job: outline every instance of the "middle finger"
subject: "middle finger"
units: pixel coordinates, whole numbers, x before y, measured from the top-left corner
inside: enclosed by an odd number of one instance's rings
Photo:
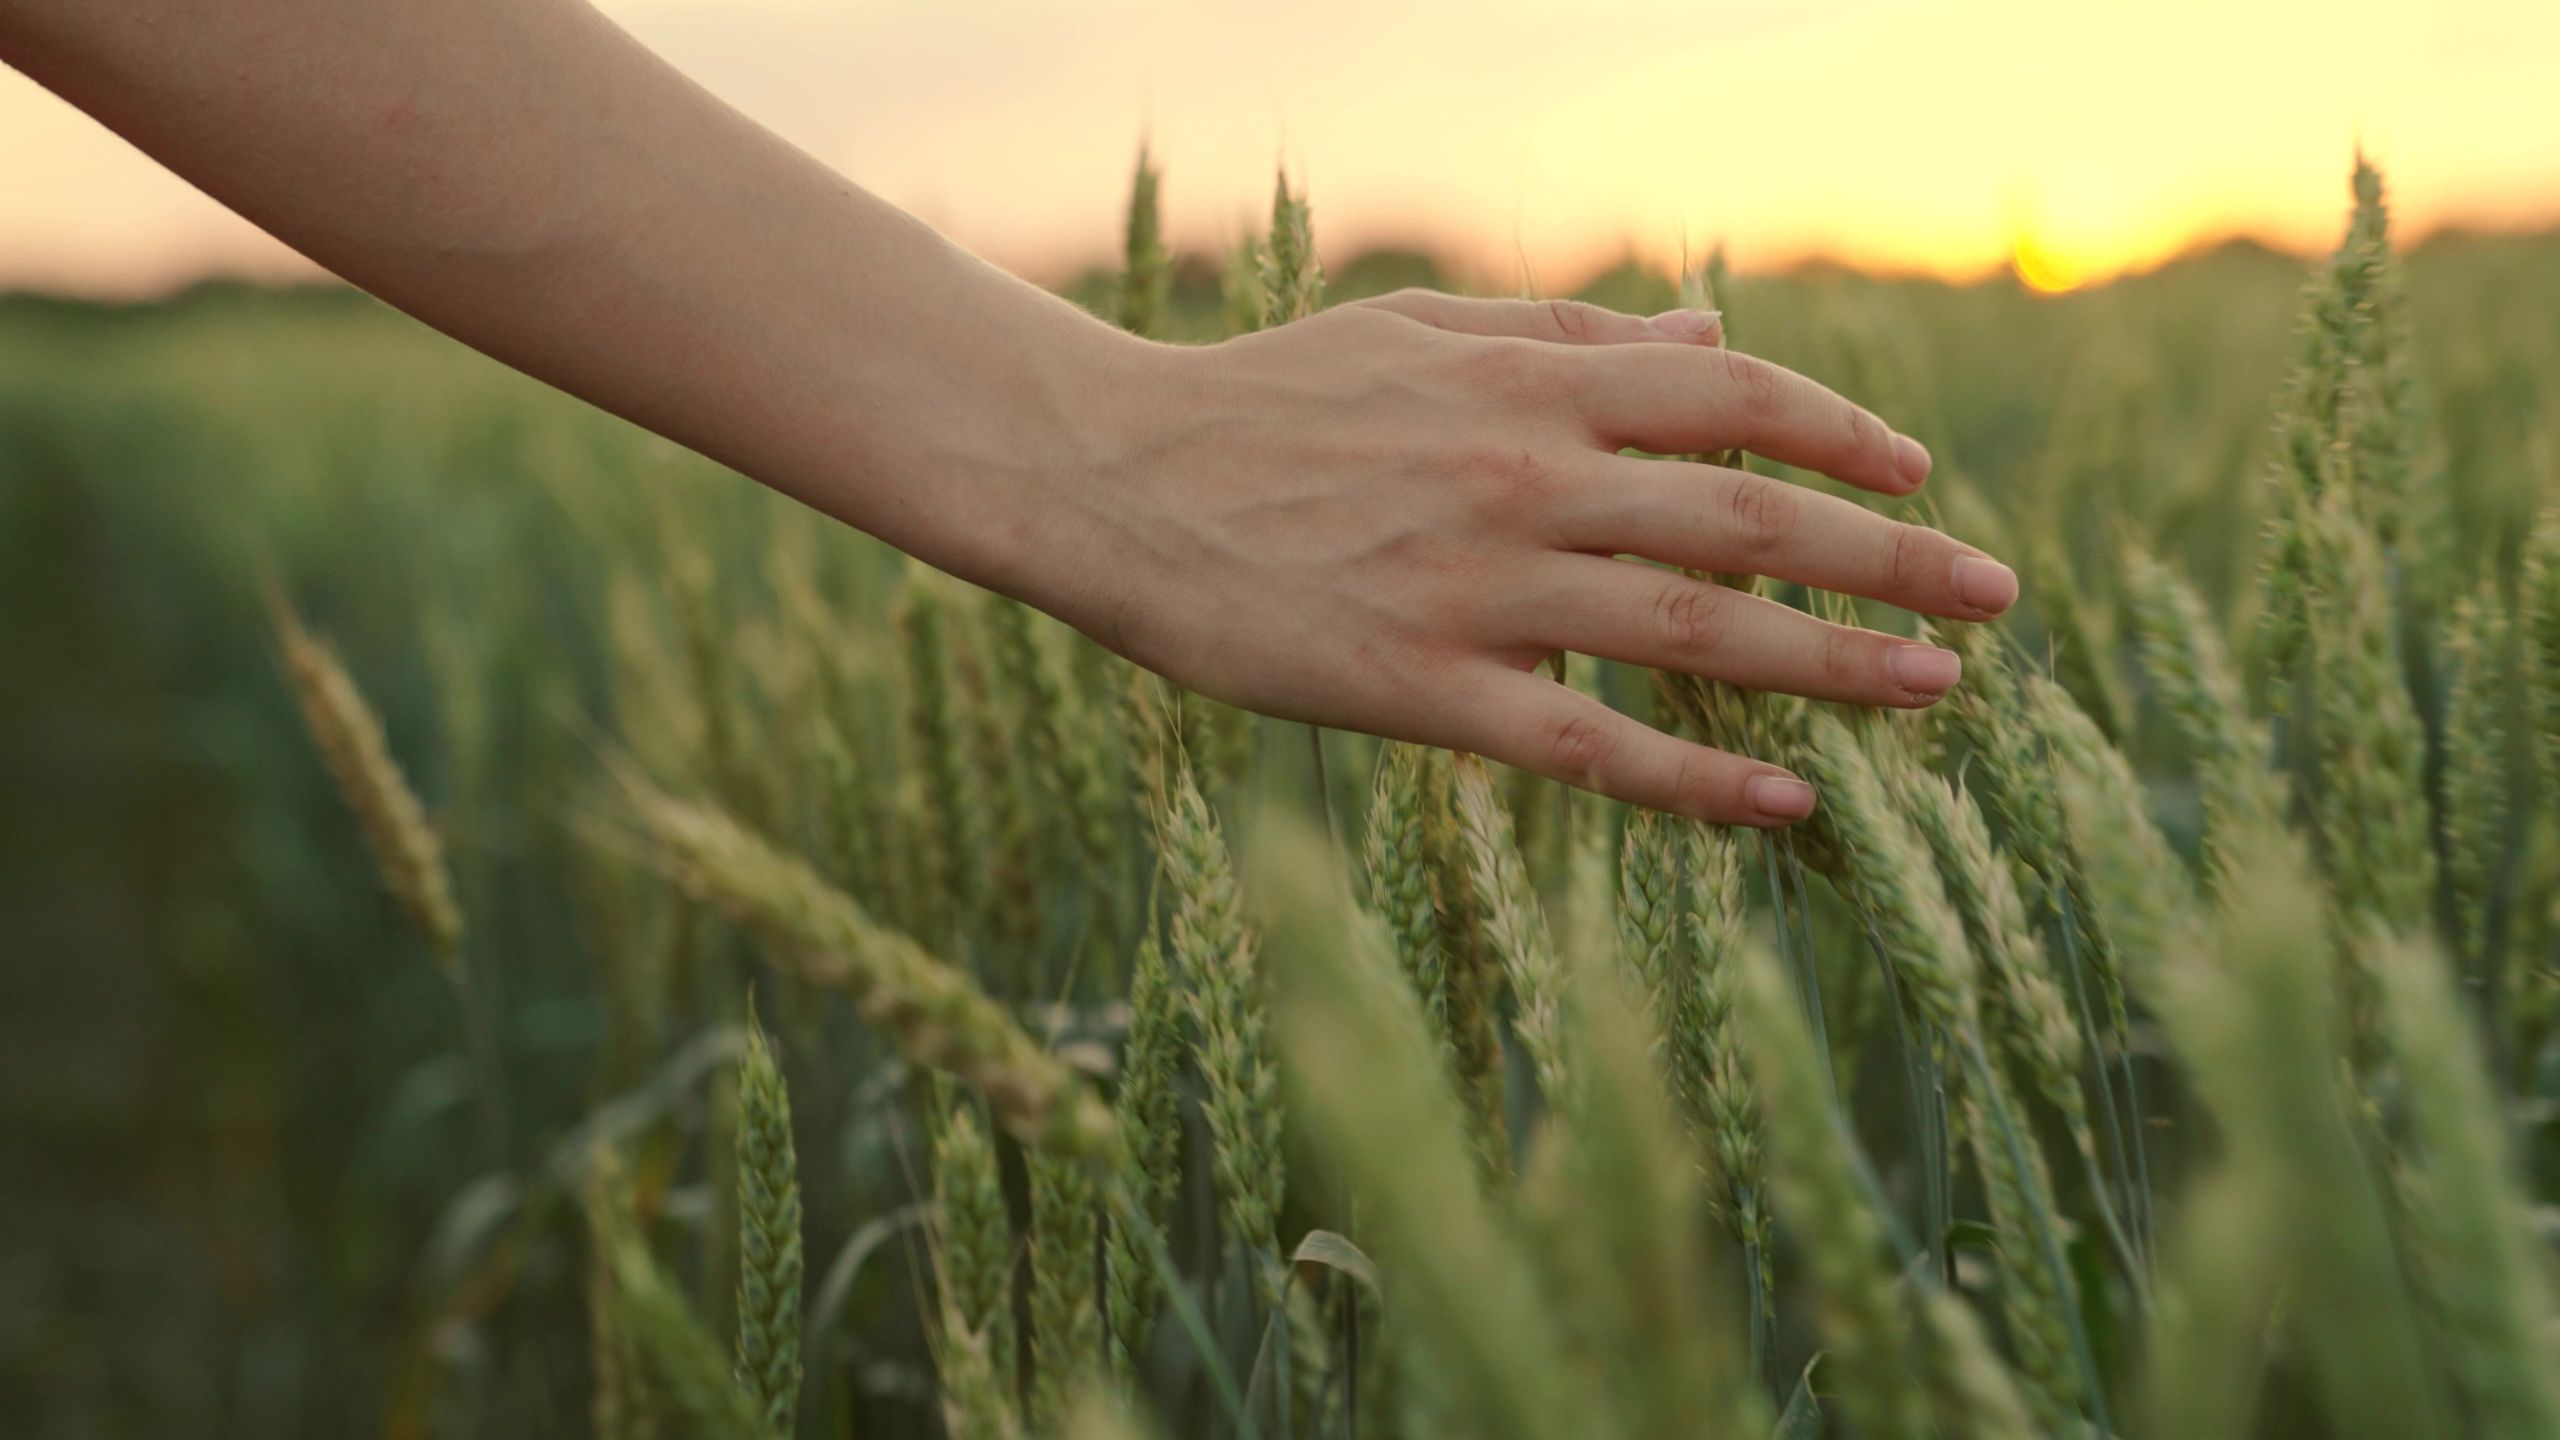
[[[1962,665],[1954,653],[1926,644],[1826,621],[1772,600],[1639,563],[1588,556],[1560,557],[1535,593],[1540,597],[1528,641],[1540,647],[1567,650],[1638,665],[1695,674],[1752,689],[1774,690],[1826,701],[1909,708],[1933,704],[1957,683]]]

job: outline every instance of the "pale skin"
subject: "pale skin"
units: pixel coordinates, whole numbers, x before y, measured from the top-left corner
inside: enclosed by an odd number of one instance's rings
[[[1781,767],[1665,735],[1545,677],[1538,663],[1566,650],[1852,704],[1923,707],[1958,682],[1954,655],[1638,564],[1763,574],[1964,621],[1994,618],[2018,595],[2009,568],[1953,538],[1778,479],[1619,454],[1746,450],[1891,497],[1919,487],[1931,457],[1872,414],[1803,377],[1722,347],[1713,316],[1686,311],[1645,319],[1580,306],[1401,293],[1212,347],[1170,347],[1131,337],[982,262],[739,115],[577,0],[0,0],[0,56],[323,266],[485,353],[711,457],[939,568],[1032,604],[1181,685],[1275,716],[1467,750],[1634,803],[1718,822],[1778,827],[1812,813],[1814,791]]]

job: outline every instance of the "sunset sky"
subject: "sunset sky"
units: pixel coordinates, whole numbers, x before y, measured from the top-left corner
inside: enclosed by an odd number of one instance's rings
[[[2004,264],[2024,245],[2050,280],[2097,279],[2233,233],[2309,248],[2335,228],[2352,148],[2361,141],[2385,166],[2403,222],[2413,227],[2560,225],[2560,0],[2154,0],[2137,7],[2007,0],[1546,0],[1302,0],[1254,5],[1167,0],[608,0],[604,8],[712,89],[838,168],[995,260],[1044,279],[1110,253],[1137,139],[1153,136],[1177,244],[1224,245],[1257,220],[1277,160],[1306,178],[1328,254],[1383,241],[1421,242],[1457,257],[1481,283],[1561,287],[1628,250],[1666,259],[1721,238],[1744,267],[1773,267],[1819,253],[1864,265],[1962,275]],[[158,289],[208,272],[297,273],[289,254],[12,72],[0,74],[0,283],[123,293]]]

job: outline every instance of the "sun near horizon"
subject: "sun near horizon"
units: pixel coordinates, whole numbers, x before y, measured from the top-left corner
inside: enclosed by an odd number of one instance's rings
[[[2087,274],[2081,267],[2050,250],[2032,234],[2022,231],[2013,239],[2010,266],[2016,278],[2029,289],[2042,294],[2057,295],[2081,288],[2088,280]]]

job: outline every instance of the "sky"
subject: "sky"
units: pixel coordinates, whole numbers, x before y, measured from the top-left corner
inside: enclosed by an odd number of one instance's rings
[[[1876,269],[1968,276],[2018,262],[2049,287],[2095,281],[2236,234],[2309,251],[2335,232],[2358,144],[2382,164],[2407,230],[2560,226],[2560,0],[2151,0],[2139,6],[2023,0],[1267,0],[603,0],[603,8],[707,87],[856,180],[1003,265],[1048,280],[1113,253],[1132,160],[1144,136],[1163,165],[1168,226],[1178,247],[1224,247],[1260,221],[1278,163],[1305,181],[1328,256],[1386,243],[1420,244],[1453,257],[1477,283],[1556,290],[1629,253],[1663,263],[1721,241],[1742,268],[1777,268],[1818,256]],[[213,274],[308,275],[289,253],[12,71],[0,76],[0,284],[135,295]]]

